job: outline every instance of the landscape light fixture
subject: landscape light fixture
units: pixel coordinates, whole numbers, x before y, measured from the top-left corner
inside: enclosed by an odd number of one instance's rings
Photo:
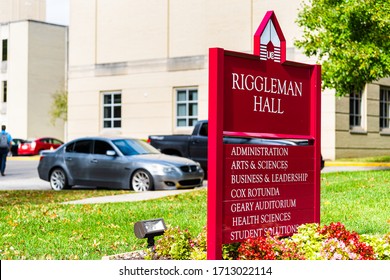
[[[148,248],[150,248],[154,247],[154,237],[157,236],[163,235],[164,231],[166,230],[166,226],[164,220],[161,218],[157,219],[155,219],[149,220],[139,221],[134,224],[134,232],[137,238],[141,239],[146,238],[147,238],[148,242]]]

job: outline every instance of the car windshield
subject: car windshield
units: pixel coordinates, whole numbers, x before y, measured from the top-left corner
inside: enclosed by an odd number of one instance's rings
[[[132,139],[121,139],[119,140],[114,140],[112,141],[117,148],[126,156],[136,155],[141,154],[156,154],[160,153],[159,151],[152,146],[140,140]]]

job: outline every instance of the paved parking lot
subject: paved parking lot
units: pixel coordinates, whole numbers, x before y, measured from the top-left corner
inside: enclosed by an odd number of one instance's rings
[[[49,182],[44,181],[38,178],[37,168],[39,161],[39,157],[12,157],[7,160],[6,176],[0,176],[0,190],[51,190]],[[371,165],[355,163],[345,165],[339,164],[328,164],[322,171],[322,173],[330,172],[345,171],[370,170],[381,169],[390,169],[390,164],[373,164]],[[84,188],[83,186],[78,188]]]
[[[1,177],[0,175],[0,190],[51,190],[49,183],[39,179],[37,171],[37,167],[39,162],[39,158],[35,157],[29,157],[25,158],[19,157],[9,158],[8,157],[6,170],[5,175],[7,176]]]

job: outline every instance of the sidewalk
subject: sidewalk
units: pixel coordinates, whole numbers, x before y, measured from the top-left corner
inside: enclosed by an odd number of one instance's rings
[[[128,202],[149,200],[152,199],[157,199],[162,197],[178,195],[179,194],[194,191],[196,191],[200,189],[205,188],[205,182],[203,187],[192,189],[173,190],[163,191],[151,191],[134,193],[119,195],[105,196],[99,197],[95,197],[79,200],[65,202],[62,204],[86,204],[105,203]]]

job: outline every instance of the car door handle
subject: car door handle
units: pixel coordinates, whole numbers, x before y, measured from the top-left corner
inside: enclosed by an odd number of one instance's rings
[[[98,163],[98,160],[97,159],[93,159],[92,158],[91,163]]]
[[[65,160],[68,161],[72,161],[72,158],[68,157],[67,156]]]

